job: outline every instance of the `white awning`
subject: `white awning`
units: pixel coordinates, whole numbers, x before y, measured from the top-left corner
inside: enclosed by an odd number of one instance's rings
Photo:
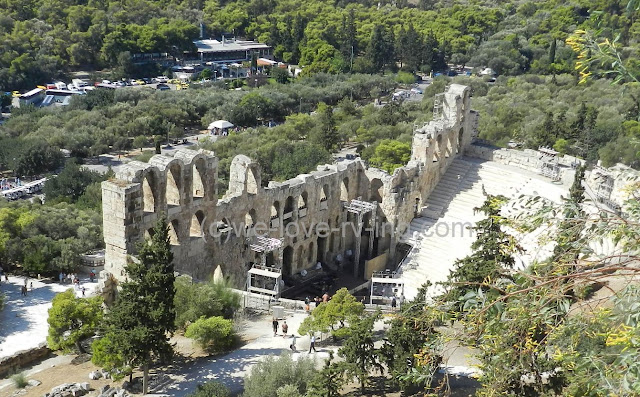
[[[231,128],[235,126],[231,123],[225,120],[218,120],[209,124],[208,129],[210,130],[214,128],[222,129]]]
[[[256,268],[251,268],[248,273],[250,274],[254,274],[268,277],[272,278],[277,279],[281,277],[281,274],[276,272],[269,271],[264,269]]]

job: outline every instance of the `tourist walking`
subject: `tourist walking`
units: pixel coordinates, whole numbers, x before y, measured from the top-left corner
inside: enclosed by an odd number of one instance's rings
[[[307,315],[310,311],[310,298],[307,296],[305,299],[305,309],[307,313]]]
[[[288,324],[287,326],[286,320],[285,320],[282,325],[283,338],[286,338],[287,336],[288,328]]]
[[[395,296],[392,298],[391,305],[392,310],[395,310],[397,305],[396,297]]]
[[[310,341],[309,354],[311,353],[311,349],[312,350],[315,352],[317,352],[315,348],[315,342],[316,340],[315,335],[311,335]]]
[[[277,334],[279,324],[277,319],[274,316],[273,318],[272,325],[274,334],[274,338]]]
[[[27,294],[27,288],[26,286],[22,286],[21,289],[21,294],[24,296],[28,295]]]
[[[290,346],[290,348],[292,351],[293,352],[297,352],[296,343],[297,338],[295,334],[293,334],[292,337],[293,337],[292,342]]]

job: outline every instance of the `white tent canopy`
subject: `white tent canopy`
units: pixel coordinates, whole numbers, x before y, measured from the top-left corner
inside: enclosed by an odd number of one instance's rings
[[[225,120],[217,120],[209,124],[208,129],[211,130],[215,128],[220,129],[225,129],[234,127],[235,126],[231,123]]]

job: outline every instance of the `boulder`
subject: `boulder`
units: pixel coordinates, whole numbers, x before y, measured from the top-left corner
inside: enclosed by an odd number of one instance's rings
[[[88,382],[83,382],[78,384],[81,389],[88,392],[90,388],[90,386]]]
[[[31,379],[27,381],[28,385],[32,387],[38,386],[42,383],[40,381],[33,379]]]
[[[102,373],[98,371],[91,371],[89,375],[89,379],[94,380],[100,379],[102,377]]]

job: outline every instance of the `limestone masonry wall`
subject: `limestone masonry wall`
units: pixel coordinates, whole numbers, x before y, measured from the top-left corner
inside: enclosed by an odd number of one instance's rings
[[[455,157],[462,154],[469,145],[477,120],[477,113],[470,111],[469,87],[453,84],[441,96],[442,114],[414,132],[411,160],[391,175],[379,169],[368,167],[360,159],[318,166],[316,171],[282,182],[262,183],[260,170],[256,162],[243,155],[236,156],[231,163],[229,189],[220,200],[216,191],[218,162],[214,154],[206,151],[178,150],[174,156],[156,155],[147,164],[135,161],[117,168],[115,178],[102,183],[104,235],[106,247],[104,269],[118,279],[126,277],[124,270],[128,257],[136,255],[136,243],[149,234],[158,218],[164,214],[168,220],[176,270],[199,279],[209,278],[219,265],[224,275],[243,281],[250,267],[260,262],[260,256],[251,247],[258,234],[281,240],[281,248],[267,255],[265,265],[280,269],[285,277],[313,266],[318,262],[335,264],[354,256],[356,246],[360,247],[360,259],[370,259],[387,252],[390,262],[395,261],[396,241],[419,209]],[[348,211],[344,206],[356,199],[375,204],[375,211],[364,216],[364,227],[376,223],[385,234],[355,229],[347,225],[356,220],[356,215]]]

